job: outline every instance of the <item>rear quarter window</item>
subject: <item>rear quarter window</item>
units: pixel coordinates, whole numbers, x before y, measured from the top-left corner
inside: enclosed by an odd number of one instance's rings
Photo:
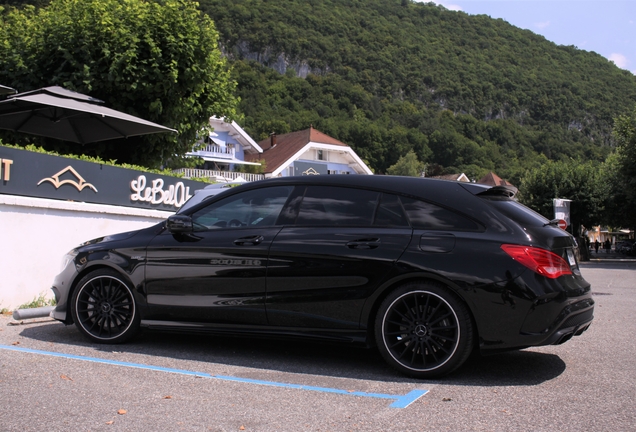
[[[524,226],[543,226],[550,221],[549,220],[535,211],[516,201],[509,199],[483,198],[486,200],[498,211],[510,219]]]
[[[481,231],[484,229],[474,221],[467,217],[437,205],[428,202],[405,197],[400,197],[412,227],[416,229],[435,230],[464,231]]]

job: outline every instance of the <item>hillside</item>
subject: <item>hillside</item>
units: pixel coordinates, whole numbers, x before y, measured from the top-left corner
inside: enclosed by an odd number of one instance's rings
[[[220,34],[221,49],[232,62],[242,117],[238,122],[258,141],[273,132],[280,134],[312,126],[354,147],[376,172],[382,173],[411,149],[428,165],[427,175],[462,172],[475,179],[492,170],[516,184],[526,169],[542,165],[547,159],[603,160],[610,151],[613,117],[631,111],[636,104],[636,77],[597,54],[568,46],[559,46],[538,35],[484,15],[475,16],[409,0],[200,0],[199,7],[213,19]],[[47,0],[0,0],[12,6],[47,5]]]
[[[636,77],[597,54],[551,43],[541,36],[484,15],[474,16],[408,0],[202,0],[199,7],[213,18],[220,33],[223,51],[233,60],[245,117],[241,124],[258,139],[272,132],[282,133],[313,126],[353,146],[380,173],[411,148],[428,164],[431,172],[461,170],[474,177],[490,169],[515,180],[524,169],[548,159],[575,157],[600,160],[607,154],[613,117],[630,109],[636,102]]]

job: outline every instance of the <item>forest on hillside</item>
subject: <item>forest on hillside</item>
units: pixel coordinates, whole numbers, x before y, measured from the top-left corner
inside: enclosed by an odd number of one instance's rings
[[[569,46],[559,46],[530,31],[519,29],[500,19],[451,11],[436,5],[403,0],[200,0],[199,8],[213,19],[222,52],[229,59],[239,101],[239,123],[257,141],[274,132],[280,134],[312,126],[352,146],[376,173],[384,173],[411,149],[426,166],[427,175],[462,172],[475,179],[492,170],[517,185],[526,170],[539,167],[549,160],[603,161],[612,149],[613,118],[630,111],[636,103],[636,77],[599,55]],[[47,0],[0,0],[11,6],[46,6]]]
[[[273,132],[282,133],[311,126],[352,145],[377,172],[383,172],[409,150],[414,150],[420,159],[428,164],[429,175],[461,171],[474,178],[492,169],[515,182],[527,168],[539,166],[547,159],[577,158],[602,161],[610,151],[613,118],[630,110],[636,101],[636,77],[599,55],[569,46],[559,46],[530,31],[519,29],[502,20],[447,10],[440,6],[403,0],[200,0],[201,8],[215,21],[223,50],[233,63],[245,129],[258,140]]]

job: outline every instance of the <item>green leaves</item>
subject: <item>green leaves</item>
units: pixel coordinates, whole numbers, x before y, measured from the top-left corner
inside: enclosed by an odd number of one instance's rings
[[[237,99],[234,95],[236,84],[230,77],[230,68],[218,49],[218,34],[211,19],[198,10],[195,3],[184,0],[145,1],[141,0],[53,0],[50,5],[35,11],[31,9],[13,10],[4,16],[0,39],[3,66],[0,70],[0,81],[24,91],[51,85],[60,85],[104,100],[107,106],[178,130],[180,135],[159,134],[125,141],[87,145],[74,151],[150,166],[157,166],[170,157],[190,150],[197,134],[213,115],[233,118],[236,114]],[[45,142],[46,147],[63,150],[64,144]]]
[[[393,165],[387,169],[387,174],[391,175],[419,177],[425,171],[426,165],[418,160],[417,155],[411,150],[403,156],[398,159],[397,163]]]
[[[632,227],[636,225],[636,213],[632,210],[636,208],[636,105],[631,112],[619,116],[615,119],[613,135],[617,146],[616,152],[609,157],[606,164],[612,169],[609,173],[612,187],[611,195],[614,201],[608,212],[608,216],[615,224]]]
[[[534,209],[549,219],[554,217],[552,200],[556,198],[571,199],[571,219],[574,230],[578,229],[581,224],[588,228],[605,222],[605,207],[611,198],[610,191],[610,174],[607,170],[608,166],[604,164],[571,159],[566,161],[548,161],[541,166],[530,170],[523,178],[519,188],[521,202]]]
[[[571,157],[601,161],[609,152],[612,117],[631,104],[636,95],[636,78],[624,73],[599,55],[567,47],[560,47],[539,36],[499,20],[446,10],[432,4],[378,0],[357,1],[349,0],[310,2],[303,0],[200,0],[201,6],[215,21],[222,45],[239,73],[235,75],[245,129],[256,138],[266,138],[273,120],[286,123],[291,131],[313,126],[353,146],[381,174],[411,149],[424,162],[478,174],[493,170],[513,182],[518,182],[527,169],[540,165],[545,158],[559,160]],[[442,136],[431,138],[436,130]]]

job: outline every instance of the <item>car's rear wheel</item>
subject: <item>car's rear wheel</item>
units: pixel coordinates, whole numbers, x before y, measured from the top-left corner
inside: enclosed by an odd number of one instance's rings
[[[431,282],[406,284],[392,292],[381,304],[376,316],[375,327],[375,335],[379,351],[388,363],[398,370],[408,375],[419,378],[433,378],[448,374],[463,364],[469,356],[473,347],[473,324],[467,307],[453,294],[443,286]]]
[[[74,293],[71,303],[71,311],[73,319],[78,329],[93,341],[101,343],[122,343],[138,332],[140,320],[139,313],[135,303],[133,293],[129,286],[118,273],[111,270],[101,269],[90,273],[80,280]]]

